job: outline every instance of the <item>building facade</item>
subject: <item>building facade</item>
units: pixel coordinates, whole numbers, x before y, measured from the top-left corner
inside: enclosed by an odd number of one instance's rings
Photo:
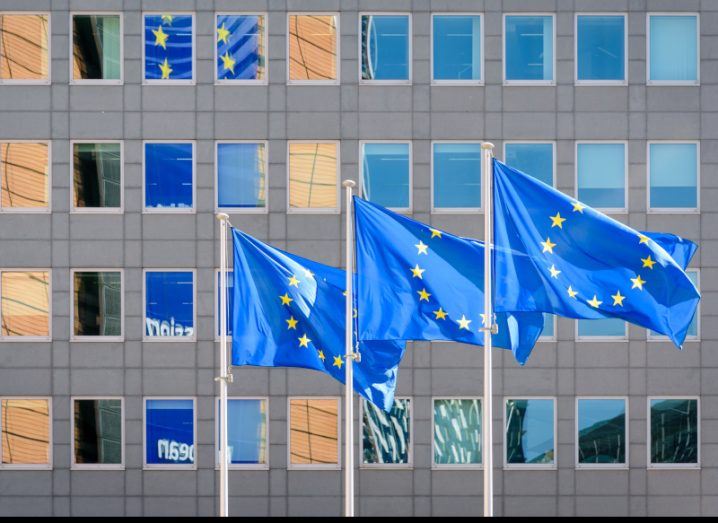
[[[491,140],[497,156],[638,230],[677,233],[701,245],[689,268],[704,298],[682,351],[644,329],[612,320],[589,322],[547,318],[545,334],[524,368],[507,351],[496,351],[494,378],[494,449],[497,515],[561,516],[717,515],[718,495],[718,342],[718,263],[718,180],[718,0],[0,0],[0,433],[0,515],[210,516],[217,513],[216,426],[218,224],[214,212],[229,212],[233,225],[279,248],[334,266],[343,266],[344,217],[339,182],[357,179],[364,196],[448,232],[480,238],[483,232],[478,144]],[[356,400],[357,513],[364,516],[480,515],[482,508],[480,428],[483,351],[452,343],[410,343],[398,374],[397,405],[390,418]],[[232,456],[230,514],[246,516],[336,516],[342,514],[342,386],[324,374],[296,369],[234,368],[230,412]]]

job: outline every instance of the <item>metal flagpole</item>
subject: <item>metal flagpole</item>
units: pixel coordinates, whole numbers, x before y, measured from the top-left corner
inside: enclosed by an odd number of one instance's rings
[[[492,306],[492,227],[493,223],[492,212],[493,208],[492,187],[493,176],[492,170],[493,144],[485,142],[481,145],[484,176],[484,241],[485,245],[484,258],[484,320],[482,328],[484,333],[484,387],[482,417],[482,442],[484,493],[484,517],[493,517],[493,401],[492,378],[492,334],[495,330]]]
[[[354,454],[353,407],[354,396],[353,377],[353,364],[355,356],[353,348],[353,260],[354,256],[353,247],[353,236],[352,201],[353,189],[357,184],[352,180],[347,180],[342,183],[346,190],[346,288],[345,321],[345,420],[344,499],[344,517],[355,517],[354,484]]]

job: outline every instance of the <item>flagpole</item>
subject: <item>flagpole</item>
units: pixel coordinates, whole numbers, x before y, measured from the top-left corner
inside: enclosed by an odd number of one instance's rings
[[[219,466],[220,474],[219,513],[220,517],[229,517],[229,492],[228,485],[229,481],[228,466],[228,409],[227,405],[228,383],[232,381],[227,362],[227,237],[228,215],[224,213],[219,213],[215,216],[220,223],[220,331],[220,376],[214,380],[220,384],[220,406],[219,427],[220,441]]]
[[[484,387],[482,417],[482,446],[484,490],[484,517],[493,517],[493,497],[494,493],[493,474],[493,400],[492,373],[492,334],[495,329],[493,318],[492,299],[492,231],[493,220],[492,215],[493,207],[492,188],[492,161],[494,144],[487,142],[481,144],[484,176],[484,254],[484,311],[485,315],[482,329],[484,333]]]
[[[353,265],[353,234],[352,203],[353,189],[357,184],[352,180],[347,180],[342,183],[346,191],[346,199],[345,203],[346,213],[346,291],[345,314],[345,445],[344,474],[344,517],[355,517],[354,480],[354,465],[353,398],[354,394],[353,379],[353,364],[355,356],[353,348]]]

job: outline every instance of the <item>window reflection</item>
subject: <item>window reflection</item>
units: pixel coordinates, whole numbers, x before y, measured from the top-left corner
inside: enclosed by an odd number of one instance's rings
[[[480,399],[445,399],[434,401],[434,463],[438,465],[473,465],[482,463],[481,448],[481,412]]]
[[[2,306],[0,310],[1,327],[0,336],[5,337],[48,337],[50,330],[50,318],[49,273],[42,271],[35,272],[3,271],[0,276],[0,289],[2,293]]]
[[[117,465],[122,463],[122,451],[123,447],[122,434],[122,403],[120,399],[105,400],[83,399],[74,401],[74,464],[96,464]]]
[[[481,16],[451,15],[435,15],[433,19],[433,79],[439,81],[481,81]]]
[[[290,399],[290,465],[337,465],[339,449],[339,402],[335,399]]]
[[[49,20],[48,15],[34,14],[0,14],[0,34],[2,38],[0,42],[0,81],[6,80],[33,81],[49,81],[49,55],[48,51],[49,29]]]
[[[409,80],[410,62],[410,52],[409,17],[405,15],[361,15],[361,68],[362,80],[378,80],[401,81]]]
[[[255,399],[229,399],[227,404],[228,410],[228,445],[231,465],[264,465],[268,464],[267,455],[267,400]],[[217,405],[217,419],[220,420],[220,401]],[[221,440],[218,433],[218,452],[221,447]]]
[[[266,207],[267,196],[266,175],[266,159],[265,143],[218,143],[217,148],[217,204],[219,208],[257,209]]]
[[[146,434],[145,449],[145,459],[147,465],[173,466],[192,466],[195,462],[195,426],[194,401],[190,399],[147,399],[145,405],[145,430]]]
[[[217,15],[217,42],[216,47],[217,65],[217,80],[245,81],[250,80],[259,81],[265,79],[266,69],[265,46],[265,25],[264,16],[252,15]]]
[[[679,209],[694,209],[698,207],[698,192],[697,188],[698,172],[698,147],[696,143],[650,143],[649,150],[650,208]]]
[[[578,399],[578,464],[624,464],[626,460],[626,402],[622,399]]]
[[[363,147],[362,172],[362,193],[367,200],[389,208],[400,209],[409,209],[411,200],[410,189],[410,143],[364,143]]]
[[[79,208],[119,208],[121,204],[121,195],[122,191],[121,182],[121,145],[117,143],[75,143],[73,149],[74,207]]]
[[[0,209],[40,209],[49,207],[49,146],[45,143],[0,143]]]
[[[409,464],[410,460],[411,430],[410,399],[396,399],[390,413],[386,412],[363,399],[362,432],[363,436],[362,453],[362,463],[367,464]]]
[[[288,32],[289,42],[289,81],[308,81],[337,80],[337,17],[333,15],[290,15]]]
[[[2,399],[0,403],[0,425],[2,429],[2,441],[1,452],[3,465],[50,465],[50,433],[51,427],[49,400],[21,399]]]
[[[121,302],[122,298],[121,279],[121,272],[75,272],[73,284],[74,292],[74,309],[73,332],[74,336],[121,336],[122,332]]]
[[[73,80],[119,80],[121,76],[121,49],[120,16],[116,15],[101,16],[93,15],[73,15]]]
[[[554,81],[553,16],[516,16],[512,15],[505,18],[505,80],[510,81]]]
[[[338,152],[336,143],[289,143],[289,205],[291,209],[336,209],[338,205],[337,185],[338,181],[338,169],[337,164]]]
[[[650,403],[650,464],[698,464],[698,401],[694,399],[653,399]]]
[[[506,464],[548,465],[554,463],[555,455],[554,432],[554,402],[550,399],[508,399],[506,403]]]
[[[578,143],[577,148],[577,167],[578,199],[582,202],[595,208],[614,209],[623,209],[626,205],[625,196],[626,178],[626,158],[625,143]]]
[[[435,143],[433,147],[434,207],[448,209],[477,209],[481,207],[481,145],[477,143]]]

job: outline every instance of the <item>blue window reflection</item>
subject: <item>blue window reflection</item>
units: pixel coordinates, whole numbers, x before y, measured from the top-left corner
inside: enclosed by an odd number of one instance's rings
[[[219,208],[264,208],[266,204],[267,187],[266,168],[266,152],[264,143],[218,143],[217,148],[217,203]]]
[[[625,17],[621,15],[578,15],[577,20],[577,57],[577,80],[582,81],[621,81],[625,79]]]
[[[544,327],[540,338],[555,338],[555,330],[556,316],[544,312]]]
[[[230,456],[230,463],[236,465],[267,465],[267,406],[265,400],[257,399],[228,399],[228,445]],[[217,419],[220,420],[220,403],[218,400],[217,411]],[[221,448],[221,440],[218,433],[218,449]]]
[[[649,455],[651,464],[698,464],[698,401],[694,399],[651,399],[650,404],[650,444]]]
[[[684,82],[693,83],[698,81],[698,18],[694,15],[650,15],[649,20],[649,81],[666,82]]]
[[[554,401],[550,399],[508,399],[506,403],[506,464],[551,465],[555,463],[554,419]]]
[[[481,155],[481,144],[475,143],[434,143],[433,148],[434,208],[468,209],[481,207],[481,178],[482,174]]]
[[[578,199],[591,207],[607,209],[622,209],[626,207],[625,194],[626,172],[626,157],[625,144],[609,143],[581,143],[577,145],[578,193]]]
[[[650,183],[650,208],[681,209],[693,209],[698,207],[697,199],[698,195],[697,183],[698,177],[698,146],[694,143],[653,143],[649,145]]]
[[[409,80],[410,62],[410,20],[408,15],[361,15],[361,56],[362,80],[396,81]]]
[[[231,338],[233,330],[232,327],[232,317],[231,313],[233,305],[233,278],[234,274],[232,270],[227,271],[227,335]],[[220,313],[221,309],[220,302],[221,304],[221,271],[216,271],[216,304],[215,308],[216,314],[216,334],[217,338],[221,337]]]
[[[187,14],[183,15],[173,14],[155,14],[144,16],[144,51],[145,55],[144,76],[145,80],[162,80],[166,81],[181,80],[186,82],[193,80],[193,17]]]
[[[505,160],[508,165],[521,171],[537,179],[550,186],[553,186],[554,172],[554,162],[553,155],[554,148],[552,143],[543,143],[526,142],[522,143],[505,143]]]
[[[152,338],[177,337],[192,337],[194,333],[194,285],[192,272],[166,271],[147,271],[145,275],[145,336]]]
[[[145,143],[145,209],[181,209],[188,210],[193,208],[193,170],[194,166],[193,157],[193,145],[189,143]]]
[[[146,461],[147,465],[193,465],[195,461],[194,422],[194,402],[190,399],[160,399],[158,400],[146,400],[145,409],[145,426],[146,436],[145,443]]]
[[[605,465],[626,463],[626,403],[624,399],[579,399],[577,412],[578,442],[578,464],[598,464]]]
[[[434,457],[434,463],[438,465],[476,465],[482,463],[481,448],[481,404],[479,399],[441,399],[434,401],[434,433],[433,437]]]
[[[541,81],[548,82],[554,80],[554,27],[553,16],[519,16],[511,15],[505,17],[505,77],[507,81]]]
[[[603,318],[605,319],[585,320],[578,320],[578,336],[582,338],[585,337],[598,337],[602,338],[609,337],[626,337],[626,324],[623,320],[615,318]]]
[[[265,79],[266,61],[264,50],[264,17],[256,15],[217,15],[217,29],[217,80],[252,80],[257,81]]]
[[[388,208],[405,209],[410,208],[410,145],[406,143],[363,143],[362,178],[362,194],[368,200]]]
[[[439,81],[481,81],[482,44],[481,25],[481,16],[447,15],[435,15],[433,19],[433,79]]]
[[[391,411],[387,413],[363,399],[362,442],[362,463],[367,464],[410,464],[411,428],[410,399],[396,399]]]

